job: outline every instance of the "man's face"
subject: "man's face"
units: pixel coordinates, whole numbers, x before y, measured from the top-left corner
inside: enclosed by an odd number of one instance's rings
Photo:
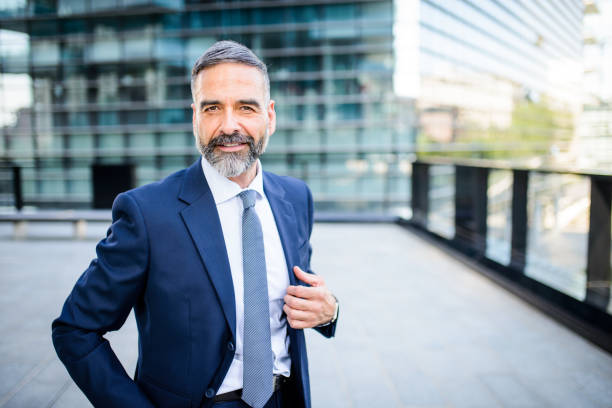
[[[269,101],[266,94],[264,76],[257,68],[240,63],[222,63],[202,70],[198,75],[194,88],[193,119],[193,128],[197,146],[208,162],[226,177],[235,177],[249,169],[265,149],[269,136],[274,133],[276,116],[274,108],[274,101]]]

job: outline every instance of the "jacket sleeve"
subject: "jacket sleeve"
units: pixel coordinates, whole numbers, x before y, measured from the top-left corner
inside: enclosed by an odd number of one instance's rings
[[[52,324],[52,340],[57,353],[70,375],[94,406],[99,407],[153,407],[152,403],[138,386],[128,375],[107,341],[103,336],[106,332],[119,329],[125,321],[130,311],[141,295],[145,286],[149,255],[149,244],[144,219],[135,200],[127,193],[122,193],[115,199],[112,212],[113,222],[105,238],[96,247],[97,256],[77,281],[66,301],[60,315]]]
[[[314,221],[314,208],[312,194],[309,188],[306,187],[307,194],[308,212],[308,217],[309,227],[308,234],[309,240],[311,235]],[[335,335],[336,327],[338,320],[326,325],[315,327],[314,329],[329,339]],[[308,261],[307,272],[314,273],[310,267],[310,260],[312,252],[312,248],[309,242],[308,247]]]

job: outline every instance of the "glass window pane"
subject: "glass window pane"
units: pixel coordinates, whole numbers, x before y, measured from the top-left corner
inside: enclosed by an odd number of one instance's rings
[[[58,5],[58,15],[68,15],[87,12],[86,4],[89,2],[81,0],[59,0]]]
[[[32,44],[32,63],[35,65],[55,65],[59,64],[60,58],[60,52],[59,43],[55,41],[37,41]]]
[[[590,197],[590,186],[588,177],[563,174],[546,174],[531,172],[529,176],[528,193],[528,222],[527,253],[525,273],[528,276],[579,300],[583,300],[586,292],[586,268]]]
[[[427,222],[428,229],[448,239],[453,239],[455,232],[455,225],[454,221],[455,213],[455,207],[454,203],[455,193],[455,170],[454,166],[446,165],[432,165],[429,169],[429,191],[428,193],[429,207]]]
[[[155,42],[155,47],[154,54],[155,58],[165,60],[169,60],[182,59],[183,55],[184,41],[180,38],[157,38]]]
[[[129,146],[137,148],[149,148],[151,149],[155,147],[155,135],[147,133],[135,133],[129,135]]]
[[[512,195],[513,175],[512,171],[502,170],[491,170],[489,174],[487,194],[487,233],[486,256],[491,259],[504,265],[509,265],[511,252],[511,241],[512,219],[511,215],[512,207]]]
[[[127,37],[123,43],[124,50],[124,54],[126,59],[137,58],[150,58],[152,54],[153,44],[153,38],[149,36],[145,36],[141,34],[140,35]]]
[[[98,112],[98,125],[101,126],[115,126],[119,124],[119,117],[118,112],[114,111],[106,111],[104,112]]]
[[[98,137],[98,141],[100,150],[104,151],[111,152],[118,154],[122,151],[123,145],[123,135],[115,133],[110,134],[100,134]]]
[[[189,122],[191,113],[185,109],[161,109],[160,112],[160,122],[165,124],[172,123],[184,123]]]
[[[188,139],[184,133],[162,133],[160,136],[160,146],[166,148],[178,148],[186,146],[191,146],[193,142],[193,139],[190,134]]]

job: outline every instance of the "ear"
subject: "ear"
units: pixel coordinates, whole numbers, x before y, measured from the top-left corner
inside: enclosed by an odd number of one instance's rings
[[[195,138],[197,143],[197,112],[195,103],[193,103],[191,104],[192,112],[192,129],[194,137]]]
[[[276,118],[275,105],[275,101],[271,99],[268,105],[267,112],[269,122],[268,125],[268,133],[270,137],[275,131],[276,129]]]

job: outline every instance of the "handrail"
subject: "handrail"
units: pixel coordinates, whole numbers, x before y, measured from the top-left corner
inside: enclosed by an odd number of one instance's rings
[[[577,322],[568,325],[605,349],[612,352],[612,315],[608,310],[611,300],[611,229],[612,174],[596,170],[566,169],[551,167],[520,167],[495,161],[460,159],[430,158],[413,162],[412,183],[412,216],[408,224],[451,246],[496,273],[496,276],[519,286],[537,298],[569,318],[560,320]],[[532,175],[537,173],[578,175],[587,178],[590,184],[590,196],[580,201],[581,206],[588,204],[589,216],[588,239],[586,257],[586,279],[584,283],[584,298],[580,299],[551,286],[525,273],[529,248],[528,243],[528,186]],[[505,263],[491,259],[487,256],[488,213],[488,179],[491,169],[512,171],[510,224],[511,238],[509,243],[510,261]],[[432,230],[428,220],[430,209],[430,168],[438,165],[453,165],[455,170],[455,186],[453,196],[455,212],[453,223],[455,228],[454,236],[444,237]]]

